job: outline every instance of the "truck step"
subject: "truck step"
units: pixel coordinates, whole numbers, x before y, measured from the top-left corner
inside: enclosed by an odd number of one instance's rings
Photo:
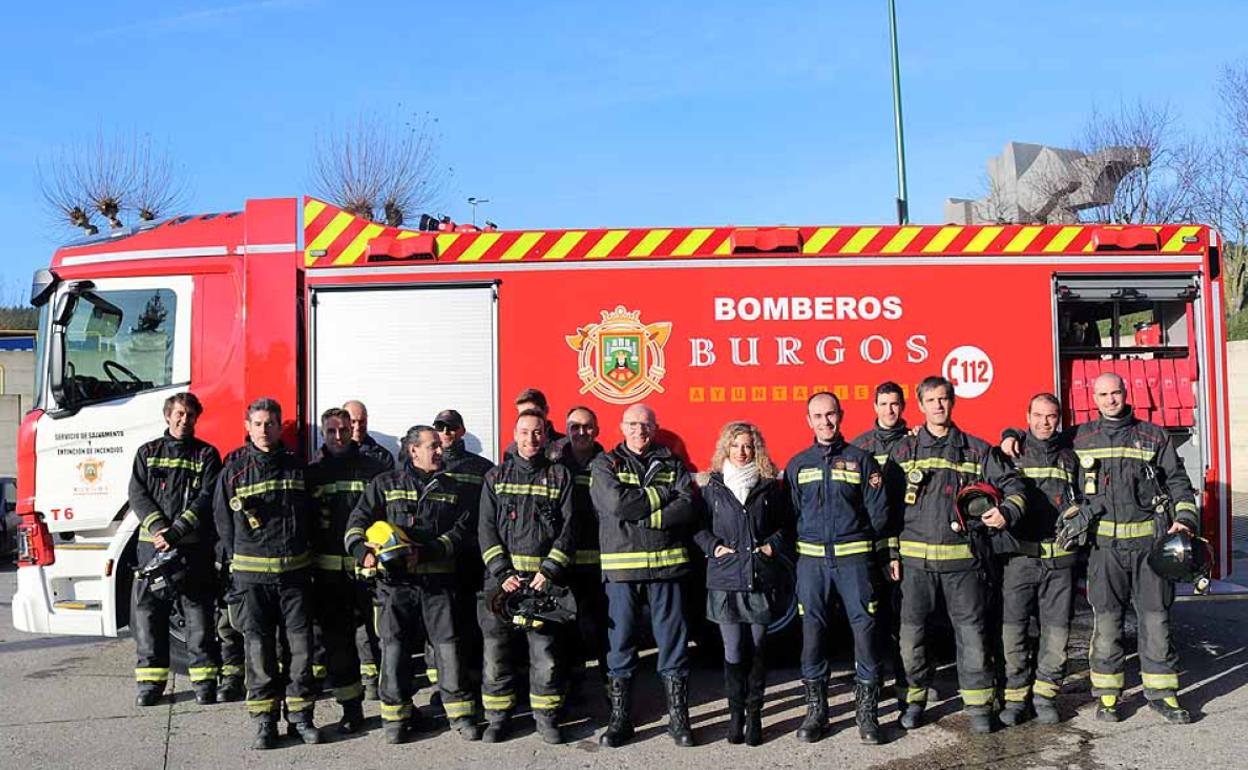
[[[100,601],[96,600],[61,600],[53,603],[53,608],[57,610],[77,610],[100,611],[102,606]]]

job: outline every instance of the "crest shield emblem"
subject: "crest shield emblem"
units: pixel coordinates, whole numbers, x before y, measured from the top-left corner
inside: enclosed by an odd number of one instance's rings
[[[566,337],[567,345],[579,354],[578,375],[582,381],[581,393],[593,393],[606,402],[622,404],[633,403],[653,392],[663,392],[661,381],[665,374],[663,349],[671,333],[671,322],[645,324],[640,321],[640,311],[630,311],[621,305],[610,311],[600,311],[603,321],[578,328],[577,333]]]

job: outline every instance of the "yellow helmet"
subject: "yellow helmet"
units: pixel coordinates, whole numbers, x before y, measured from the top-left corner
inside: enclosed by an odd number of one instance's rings
[[[414,544],[402,529],[386,521],[378,521],[369,526],[365,533],[366,539],[377,555],[380,568],[392,572],[401,572],[407,570],[407,556],[413,552]]]

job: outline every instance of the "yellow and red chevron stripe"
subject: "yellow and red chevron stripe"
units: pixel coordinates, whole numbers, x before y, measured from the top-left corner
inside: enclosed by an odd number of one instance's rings
[[[733,226],[702,228],[658,228],[436,233],[439,262],[492,262],[710,257],[732,255]],[[1092,233],[1104,225],[920,225],[912,226],[839,226],[783,228],[801,233],[800,254],[807,256],[974,256],[990,254],[1074,255],[1093,251]],[[405,239],[424,234],[368,222],[320,200],[304,198],[305,266],[314,268],[360,264],[366,260],[369,241],[378,237]],[[1161,253],[1200,253],[1208,242],[1208,229],[1197,225],[1152,225],[1160,235]]]

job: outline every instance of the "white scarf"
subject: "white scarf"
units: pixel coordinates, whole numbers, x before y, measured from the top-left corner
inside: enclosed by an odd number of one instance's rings
[[[744,504],[751,490],[760,481],[760,471],[756,461],[742,467],[735,466],[730,460],[724,460],[722,468],[722,474],[724,483],[739,501]]]

